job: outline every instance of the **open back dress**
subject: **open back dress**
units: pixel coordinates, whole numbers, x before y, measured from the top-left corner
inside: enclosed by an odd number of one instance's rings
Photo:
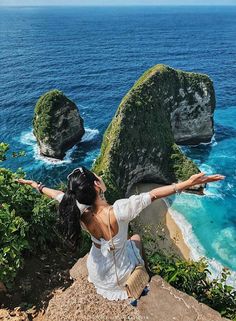
[[[128,223],[132,220],[146,207],[151,204],[151,197],[149,192],[133,195],[127,198],[117,200],[113,205],[113,212],[118,224],[118,233],[112,238],[115,246],[115,250],[116,272],[115,269],[114,260],[112,252],[110,250],[111,240],[97,239],[90,234],[93,242],[87,259],[88,281],[93,283],[96,289],[97,293],[110,300],[123,300],[128,298],[127,291],[123,288],[129,276],[137,264],[144,264],[144,262],[137,247],[136,247],[135,242],[127,239],[128,233]],[[61,201],[64,195],[63,193],[57,196],[55,200]],[[120,287],[117,283],[116,270],[117,271]],[[100,244],[100,248],[97,248],[94,243]],[[84,228],[83,224],[80,225]]]

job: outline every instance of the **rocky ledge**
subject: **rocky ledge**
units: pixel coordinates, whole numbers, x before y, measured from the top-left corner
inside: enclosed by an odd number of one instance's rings
[[[49,305],[42,321],[89,321],[94,320],[111,321],[115,320],[119,321],[134,320],[165,321],[219,321],[228,321],[224,318],[221,318],[220,314],[209,307],[200,303],[192,297],[173,288],[159,276],[155,276],[151,279],[150,286],[150,290],[147,296],[141,297],[138,304],[137,308],[133,307],[129,304],[129,300],[119,301],[109,301],[97,294],[93,285],[87,281],[87,270],[86,265],[87,255],[77,262],[70,272],[71,276],[74,280],[73,284],[63,292],[56,293],[49,303]]]
[[[65,156],[65,152],[79,142],[84,133],[83,121],[75,104],[60,91],[56,90],[53,90],[41,96],[36,105],[33,122],[34,134],[37,140],[41,154],[48,157],[61,159]]]

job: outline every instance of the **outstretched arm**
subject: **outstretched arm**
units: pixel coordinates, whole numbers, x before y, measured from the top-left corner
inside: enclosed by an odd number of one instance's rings
[[[150,193],[152,201],[156,199],[168,196],[173,194],[177,192],[181,192],[186,189],[187,189],[196,185],[222,180],[226,177],[225,176],[218,174],[206,176],[205,173],[201,173],[193,175],[188,179],[185,181],[178,183],[161,187],[156,188],[150,191]]]
[[[55,198],[54,199],[60,194],[63,194],[63,192],[59,190],[52,189],[45,186],[42,188],[41,189],[41,193],[51,198]],[[37,190],[39,190],[39,184],[36,182],[32,180],[19,179],[17,180],[20,184],[24,184],[29,185]]]

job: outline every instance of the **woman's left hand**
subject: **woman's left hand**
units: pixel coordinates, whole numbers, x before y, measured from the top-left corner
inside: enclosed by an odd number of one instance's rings
[[[188,181],[190,186],[198,185],[203,184],[210,183],[208,182],[213,182],[217,181],[222,180],[226,177],[224,176],[219,174],[209,175],[207,176],[205,173],[201,172],[202,173],[192,175],[187,181]]]

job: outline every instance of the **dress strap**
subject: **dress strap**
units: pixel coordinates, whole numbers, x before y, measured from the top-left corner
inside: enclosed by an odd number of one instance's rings
[[[110,211],[111,207],[110,205],[107,211],[108,224],[109,236],[109,237],[111,241],[112,245],[113,248],[110,250],[114,250],[115,248],[113,241],[111,230],[110,223]]]

